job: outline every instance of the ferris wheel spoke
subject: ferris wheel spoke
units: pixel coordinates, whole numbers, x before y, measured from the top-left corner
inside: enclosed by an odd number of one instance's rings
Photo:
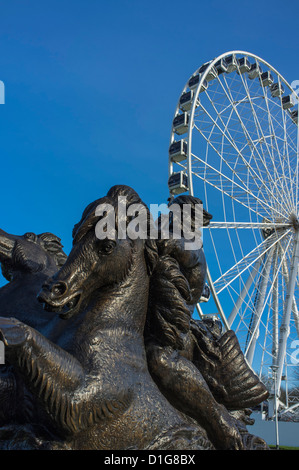
[[[279,158],[281,167],[285,178],[289,178],[291,185],[291,190],[287,194],[285,191],[285,187],[283,184],[280,189],[282,190],[286,203],[288,197],[292,197],[292,204],[290,204],[290,207],[294,207],[293,190],[293,181],[291,173],[292,167],[290,160],[289,149],[291,142],[289,142],[287,129],[286,122],[286,113],[282,112],[283,109],[280,105],[281,118],[280,125],[283,131],[283,134],[281,138],[283,144],[282,153],[279,149],[278,143],[277,134],[274,130],[273,119],[272,114],[270,111],[269,103],[269,99],[267,93],[265,92],[265,88],[263,88],[264,97],[266,105],[269,124],[270,129],[275,141],[276,153]],[[285,171],[285,167],[282,163],[281,153],[284,155],[287,161],[286,169],[288,174],[287,175]],[[276,121],[276,125],[279,125],[279,121]],[[292,149],[296,152],[296,148]],[[288,145],[285,144],[288,142]]]
[[[229,163],[228,159],[224,159],[225,153],[223,150],[223,140],[225,139],[229,145],[236,153],[236,157],[234,164],[236,166],[236,162],[241,160],[247,172],[243,175],[250,174],[255,188],[263,187],[269,199],[270,196],[275,199],[275,196],[266,185],[264,176],[251,167],[243,156],[241,151],[236,144],[236,139],[233,139],[228,130],[229,120],[225,124],[219,112],[217,120],[218,119],[222,125],[221,127],[206,109],[202,108],[202,109],[207,115],[212,124],[209,135],[205,135],[203,129],[194,122],[194,126],[198,131],[205,138],[207,142],[218,154],[220,158],[221,164],[224,163],[231,173],[233,178],[238,179],[238,187],[242,186],[244,191],[249,194],[253,194],[252,189],[254,188],[247,187],[244,178],[240,177],[241,172],[239,168],[237,172],[235,167]],[[215,129],[215,127],[222,138],[222,148],[218,148],[214,145],[220,141],[213,143],[211,137]],[[239,116],[235,106],[233,102],[231,102],[231,113],[234,111],[238,116],[242,125],[246,139],[251,139],[242,121]],[[214,104],[208,93],[207,94],[213,108],[216,109]],[[268,205],[266,196],[263,201],[259,203]],[[279,202],[276,198],[277,204]]]
[[[269,237],[265,239],[256,247],[245,256],[235,265],[214,282],[215,287],[218,295],[219,295],[221,291],[225,289],[234,281],[240,276],[258,260],[262,257],[285,237],[291,232],[288,230],[278,237],[275,233]]]
[[[292,175],[293,173],[293,162],[291,162],[290,150],[297,156],[297,149],[295,143],[292,149],[291,145],[290,145],[293,141],[289,138],[287,130],[286,119],[287,118],[286,114],[282,112],[282,108],[281,110],[281,119],[283,123],[284,137],[284,155],[286,156],[287,162],[288,173],[290,173],[286,176],[289,178],[290,184],[290,188],[289,195],[292,196],[292,207],[296,206],[296,202],[294,199],[294,184],[299,183],[295,181],[294,180]],[[293,174],[296,175],[296,172]],[[298,166],[298,162],[297,160],[297,164]]]
[[[265,189],[267,194],[269,189],[265,183],[265,178],[263,174],[261,174],[260,167],[260,162],[263,162],[262,154],[259,151],[256,144],[252,138],[245,125],[243,119],[238,111],[238,104],[236,104],[227,84],[226,77],[222,78],[226,85],[226,87],[221,83],[224,91],[227,97],[230,102],[232,108],[233,108],[238,119],[247,142],[250,141],[250,144],[253,150],[251,151],[250,159],[246,160],[242,155],[243,162],[247,167],[250,174],[254,181],[258,180],[260,185]],[[268,142],[264,134],[261,126],[256,124],[257,127],[260,132],[257,142]],[[252,156],[255,163],[254,168],[250,163]],[[249,94],[248,97],[252,107],[253,107]],[[254,156],[256,152],[256,157]],[[258,158],[258,163],[256,162]]]
[[[234,322],[237,315],[242,305],[244,304],[245,300],[249,293],[251,286],[253,283],[259,270],[261,264],[263,260],[263,256],[260,256],[255,262],[252,266],[252,268],[244,285],[240,294],[235,302],[232,310],[228,318],[228,324],[230,328]]]
[[[264,366],[267,362],[267,361],[269,354],[271,355],[268,344],[267,340],[270,333],[271,315],[271,308],[268,308],[266,322],[264,323],[265,333],[262,348],[261,364],[261,368],[259,372],[259,376],[260,380],[263,380],[261,371]],[[272,347],[271,351],[273,351],[273,344]],[[272,363],[273,365],[273,361],[272,359]]]
[[[267,149],[267,153],[271,158],[271,165],[277,177],[278,173],[275,162],[275,156],[279,157],[281,164],[281,168],[283,172],[283,176],[288,176],[284,174],[285,167],[282,163],[281,158],[281,151],[288,157],[288,164],[289,178],[290,176],[291,166],[289,160],[289,155],[288,148],[285,144],[287,132],[286,129],[286,116],[283,112],[283,123],[284,137],[282,141],[284,145],[282,150],[280,150],[278,144],[272,121],[272,115],[269,108],[269,100],[267,95],[265,92],[265,87],[262,87],[263,91],[264,102],[266,103],[266,109],[263,109],[264,115],[268,117],[267,130],[267,134],[265,135],[259,120],[249,93],[248,92],[248,87],[245,80],[242,75],[243,84],[247,92],[247,97],[250,102],[258,135],[257,142],[265,144]],[[256,171],[260,174],[261,179],[263,180],[263,174],[260,173],[260,164],[262,163],[263,167],[267,169],[268,165],[264,159],[264,152],[259,152],[257,148],[256,142],[254,142],[243,121],[237,110],[237,106],[234,101],[226,81],[226,77],[223,78],[226,85],[227,90],[225,90],[232,106],[236,109],[236,113],[240,122],[242,128],[247,139],[250,139],[253,150],[250,156],[254,159]],[[286,194],[283,185],[279,188],[284,194],[284,203],[288,202],[289,194]],[[273,145],[269,145],[268,142],[269,137],[276,142],[275,155],[274,153]],[[270,175],[269,182],[271,182],[273,188],[276,188],[277,184]],[[252,174],[252,178],[256,178],[256,174]],[[269,176],[269,170],[267,170],[267,176]],[[251,163],[249,159],[247,163]]]
[[[278,278],[277,276],[273,282],[272,306],[272,352],[271,350],[272,356],[272,364],[273,366],[277,365],[278,350],[279,328],[279,315],[278,284]],[[273,266],[273,272],[276,273],[278,268],[278,247],[276,247]],[[285,262],[283,258],[282,265],[282,269]],[[265,336],[265,342],[266,340],[266,334]]]
[[[267,222],[239,222],[233,221],[235,222],[223,221],[221,222],[211,221],[208,227],[210,229],[256,229],[261,230],[266,229],[270,229],[276,230],[289,228],[293,225],[291,223]]]
[[[266,170],[268,179],[275,188],[275,176],[277,179],[280,175],[276,166],[276,158],[278,157],[280,163],[280,167],[283,168],[280,152],[277,143],[276,135],[273,127],[270,128],[269,136],[265,137],[257,114],[256,108],[259,108],[257,104],[254,105],[249,92],[248,84],[244,77],[240,76],[242,81],[245,89],[254,121],[256,128],[258,137],[257,142],[252,142],[254,150],[256,147],[256,143],[264,144],[266,148],[269,161],[265,160],[266,155],[265,152],[258,153],[259,160],[263,165]],[[272,168],[274,173],[274,179],[269,170],[269,162],[270,160],[270,168]],[[269,137],[271,138],[271,141],[275,140],[275,148],[272,143],[270,144],[268,143]],[[273,151],[276,150],[276,153]]]
[[[265,136],[254,109],[253,102],[248,91],[248,87],[245,81],[243,76],[240,76],[244,83],[244,87],[247,93],[246,97],[236,103],[230,91],[225,76],[224,79],[226,86],[226,90],[223,86],[223,88],[230,102],[233,109],[234,109],[241,126],[243,132],[247,143],[250,142],[252,149],[254,149],[259,159],[263,164],[266,175],[270,175],[267,170],[267,166],[264,160],[264,154],[259,152],[257,144],[261,142],[266,142],[267,146],[267,140]],[[246,123],[238,111],[238,108],[241,103],[246,101],[250,103],[251,109],[253,112],[254,117],[254,121],[257,133],[257,138],[255,139],[252,138],[250,133],[247,128]],[[256,165],[258,169],[260,165]],[[262,179],[264,179],[264,175],[262,175]],[[254,156],[254,153],[250,156]]]
[[[299,315],[297,303],[295,296],[293,296],[292,305],[292,312],[296,329],[298,338],[299,338]],[[288,285],[289,283],[289,268],[288,268],[286,260],[284,259],[282,267],[282,274],[285,281],[285,284]],[[298,280],[297,283],[298,285]]]
[[[297,158],[295,168],[295,173],[296,185],[295,192],[296,196],[295,199],[297,202],[297,203],[295,206],[297,210],[298,206],[298,202],[299,180],[299,162]],[[297,136],[296,134],[297,140],[297,149],[296,147],[297,157],[299,154],[299,125],[297,125]],[[299,98],[297,101],[297,111],[299,111]]]
[[[260,277],[260,284],[258,288],[258,293],[256,301],[255,307],[252,313],[251,324],[249,325],[248,338],[250,338],[247,345],[246,344],[245,354],[244,354],[250,365],[252,364],[254,354],[257,340],[258,336],[258,329],[260,321],[261,321],[262,313],[264,310],[266,293],[269,280],[273,249],[272,247],[270,252],[266,259]]]
[[[194,154],[192,154],[192,158],[200,163],[202,165],[197,168],[196,163],[193,167],[192,174],[226,195],[230,198],[235,200],[251,211],[258,214],[263,217],[271,215],[275,213],[277,217],[285,218],[285,213],[272,206],[268,203],[263,201],[247,188],[241,185],[226,175]],[[254,209],[248,202],[248,198],[251,199],[257,203],[257,209]],[[218,151],[215,147],[214,149],[218,154]]]

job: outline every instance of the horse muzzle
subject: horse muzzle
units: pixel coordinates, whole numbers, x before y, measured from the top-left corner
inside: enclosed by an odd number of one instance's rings
[[[67,294],[67,287],[65,283],[60,281],[53,283],[48,283],[44,284],[42,288],[37,297],[38,301],[42,303],[45,311],[55,312],[58,313],[61,318],[65,319],[69,318],[78,312],[81,301],[81,296],[82,292],[80,290],[76,292],[71,294]]]
[[[0,229],[0,262],[7,262],[12,260],[13,249],[14,249],[18,236],[11,235]]]

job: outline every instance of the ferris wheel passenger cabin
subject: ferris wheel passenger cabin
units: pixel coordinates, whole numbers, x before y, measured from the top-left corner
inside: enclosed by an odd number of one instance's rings
[[[188,129],[189,117],[187,113],[185,112],[181,114],[179,114],[174,118],[173,123],[173,127],[176,134],[180,135],[186,133]]]
[[[188,179],[187,174],[182,171],[179,172],[175,173],[174,173],[170,176],[168,180],[168,184],[169,190],[172,195],[177,195],[185,192],[188,191]]]
[[[255,63],[253,64],[252,64],[248,73],[248,78],[252,80],[256,78],[260,75],[262,74],[262,70],[261,66],[256,63]]]
[[[228,71],[228,67],[227,63],[225,59],[220,59],[215,63],[215,67],[217,71],[218,75],[222,75],[220,74],[225,73]]]
[[[235,55],[231,55],[227,57],[226,56],[225,62],[226,60],[227,69],[227,73],[230,73],[237,70],[238,64],[238,63],[237,59]]]
[[[218,74],[217,70],[215,66],[212,66],[207,75],[205,78],[207,82],[209,82],[217,78]],[[208,62],[200,67],[198,70],[199,75],[200,74],[203,74],[209,66],[210,64],[210,62]]]
[[[282,105],[284,109],[288,109],[293,107],[294,105],[295,107],[295,101],[292,96],[293,95],[289,95],[282,98]]]
[[[251,64],[248,58],[247,57],[243,57],[237,60],[238,62],[239,68],[238,66],[237,73],[239,74],[243,74],[249,72],[251,68]]]
[[[280,83],[273,83],[270,87],[271,96],[274,97],[278,97],[284,94],[284,90],[285,92],[283,85]]]
[[[176,141],[175,141],[170,145],[169,150],[169,156],[172,162],[179,162],[187,159],[187,143],[183,138],[182,140]]]
[[[270,71],[265,71],[267,72],[262,73],[260,77],[260,82],[261,86],[265,87],[267,86],[271,86],[273,84],[274,80],[272,75]]]

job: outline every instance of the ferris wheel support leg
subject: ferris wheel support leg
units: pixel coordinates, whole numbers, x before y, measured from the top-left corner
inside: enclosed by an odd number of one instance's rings
[[[200,319],[202,320],[204,315],[203,314],[202,310],[199,304],[196,304],[196,309]]]
[[[293,297],[292,305],[292,309],[294,320],[295,325],[298,337],[299,337],[299,316],[298,309],[295,297]],[[289,282],[289,278],[287,264],[285,260],[284,260],[282,273],[285,281],[286,283],[287,286]]]
[[[240,295],[237,300],[228,318],[228,323],[229,327],[231,327],[236,317],[251,286],[257,273],[259,268],[262,261],[262,257],[261,259],[260,257],[254,265],[251,272],[250,273],[242,290]]]
[[[273,321],[272,344],[272,365],[270,366],[272,370],[273,383],[270,392],[270,397],[268,400],[268,417],[271,418],[276,417],[277,409],[278,405],[277,394],[277,370],[278,348],[278,286],[278,281],[277,276],[274,282],[272,301],[272,315]],[[277,257],[278,253],[276,249],[276,255],[273,267],[274,272],[276,272],[277,266]]]
[[[210,287],[211,292],[218,311],[220,317],[224,325],[225,331],[227,331],[230,329],[225,315],[222,308],[215,288],[212,280],[210,272],[208,266],[207,267],[207,280]]]
[[[283,317],[280,329],[279,348],[278,352],[277,369],[277,382],[276,386],[278,391],[280,390],[281,380],[284,364],[286,349],[287,340],[289,333],[289,326],[294,296],[297,276],[298,271],[299,255],[299,231],[297,228],[294,239],[294,244],[293,255],[291,261],[289,276],[289,280],[285,300],[284,308]]]
[[[268,255],[261,273],[262,277],[261,283],[257,299],[255,310],[253,314],[253,321],[249,332],[251,335],[250,340],[245,353],[245,356],[249,364],[252,365],[256,344],[257,339],[258,337],[259,325],[264,308],[264,303],[266,295],[266,291],[268,283],[269,278],[272,259],[273,248]]]
[[[279,332],[278,323],[278,279],[279,278],[275,277],[274,282],[272,298],[272,324],[273,322],[272,331],[272,366],[277,366],[278,348],[278,330]],[[273,265],[273,271],[275,274],[277,270],[278,258],[278,251],[276,247],[275,253],[275,257]]]

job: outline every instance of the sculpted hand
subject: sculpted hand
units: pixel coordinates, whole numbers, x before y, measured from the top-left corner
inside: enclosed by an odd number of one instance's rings
[[[244,448],[243,441],[240,433],[236,425],[235,421],[223,407],[223,411],[222,415],[220,419],[219,426],[215,434],[216,446],[218,449],[229,450],[243,450]]]

